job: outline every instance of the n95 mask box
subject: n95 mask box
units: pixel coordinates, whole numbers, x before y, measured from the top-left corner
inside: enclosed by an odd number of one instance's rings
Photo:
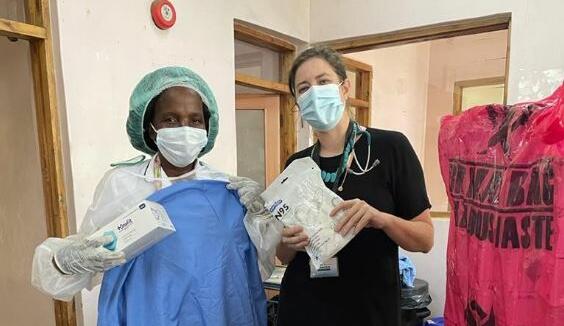
[[[176,231],[164,207],[157,203],[145,200],[140,203],[100,229],[87,238],[92,239],[104,236],[111,236],[113,239],[112,243],[103,246],[111,251],[123,251],[127,261],[146,250],[166,237]]]

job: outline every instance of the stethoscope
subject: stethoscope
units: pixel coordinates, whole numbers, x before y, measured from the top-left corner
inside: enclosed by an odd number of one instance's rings
[[[371,135],[365,128],[361,127],[354,121],[350,121],[347,131],[346,138],[350,140],[346,142],[344,147],[343,158],[346,162],[343,161],[336,172],[336,179],[331,187],[334,192],[336,191],[343,192],[343,186],[349,173],[357,176],[361,176],[371,171],[380,164],[380,160],[376,158],[372,163],[371,160]],[[360,164],[355,148],[356,142],[360,140],[363,136],[357,137],[358,134],[365,134],[368,147],[367,159],[364,165]],[[320,165],[319,146],[319,142],[317,142],[312,149],[311,157],[319,167]],[[357,171],[351,167],[353,165],[352,161],[354,161],[356,165]]]
[[[373,169],[380,164],[380,159],[376,158],[371,165],[370,163],[371,159],[371,136],[369,132],[365,128],[361,126],[360,129],[362,134],[364,134],[367,138],[368,149],[366,162],[364,166],[365,167],[361,166],[357,157],[354,146],[352,152],[352,160],[355,162],[359,172],[355,171],[348,166],[347,171],[355,175],[360,176],[365,174],[369,172]]]
[[[367,159],[364,166],[361,165],[356,154],[356,151],[353,146],[352,152],[347,163],[347,167],[343,178],[337,190],[342,193],[343,187],[349,173],[357,176],[361,176],[369,172],[381,163],[377,157],[370,165],[371,155],[371,135],[364,127],[360,127],[361,133],[365,135],[367,139],[368,149],[367,155]],[[354,171],[351,167],[352,163],[351,160],[355,162],[357,167],[359,171]],[[361,136],[354,142],[360,140]]]

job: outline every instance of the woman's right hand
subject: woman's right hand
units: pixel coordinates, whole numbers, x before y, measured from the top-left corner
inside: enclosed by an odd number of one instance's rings
[[[303,227],[299,226],[290,226],[282,229],[282,244],[288,248],[292,249],[296,251],[303,251],[309,243],[309,239],[307,235],[303,231]]]

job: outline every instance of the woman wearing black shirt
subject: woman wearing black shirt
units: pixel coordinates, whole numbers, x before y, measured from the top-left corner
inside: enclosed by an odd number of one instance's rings
[[[282,241],[277,250],[278,258],[288,266],[282,281],[279,305],[278,326],[338,326],[400,326],[400,283],[398,265],[398,245],[409,251],[429,252],[433,245],[433,228],[421,165],[407,138],[401,133],[362,127],[352,120],[344,108],[350,87],[345,68],[338,53],[326,48],[317,47],[306,50],[298,56],[293,64],[289,78],[290,89],[297,101],[302,118],[312,126],[318,139],[315,145],[292,155],[286,165],[299,158],[311,156],[320,167],[325,184],[345,201],[334,209],[333,214],[345,209],[345,217],[337,224],[336,231],[341,233],[356,232],[356,237],[329,262],[323,278],[312,272],[309,257],[304,250],[309,240],[300,226],[289,226],[284,229]]]

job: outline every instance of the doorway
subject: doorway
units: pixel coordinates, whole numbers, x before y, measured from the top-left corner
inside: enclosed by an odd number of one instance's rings
[[[264,94],[277,95],[279,103],[279,115],[278,119],[280,140],[279,141],[279,166],[283,166],[290,155],[296,152],[298,139],[297,117],[295,109],[295,104],[286,82],[296,51],[296,45],[284,38],[279,36],[277,32],[269,31],[240,21],[234,20],[234,58],[236,94]]]
[[[0,270],[0,325],[38,325],[55,326],[55,321],[53,301],[32,287],[30,281],[31,264],[35,246],[44,240],[47,235],[46,217],[42,184],[41,167],[39,160],[37,127],[35,121],[35,104],[33,100],[33,86],[28,42],[22,40],[10,41],[6,38],[0,37],[0,52],[2,56],[0,63],[0,116],[0,146],[3,159],[0,162],[0,177],[3,186],[0,192],[0,254],[3,266]],[[33,306],[33,313],[29,313],[29,306]]]
[[[0,108],[3,118],[1,131],[4,144],[0,166],[3,188],[0,198],[0,256],[4,259],[3,270],[0,279],[0,325],[47,325],[70,326],[76,325],[74,301],[68,302],[54,301],[31,288],[30,277],[33,248],[48,236],[63,237],[68,235],[68,226],[65,185],[59,122],[59,112],[57,106],[50,20],[49,1],[39,0],[11,1],[0,2],[0,97],[2,101]],[[25,307],[33,306],[33,314]]]
[[[256,181],[265,188],[277,177],[280,172],[280,135],[279,118],[280,110],[279,106],[280,100],[278,95],[271,95],[241,94],[236,96],[236,124],[237,146],[237,175],[250,178]]]
[[[285,76],[288,72],[287,62],[290,62],[295,50],[293,44],[262,31],[257,30],[252,27],[236,22],[234,26],[235,34],[234,49],[236,108],[237,164],[237,174],[257,181],[261,186],[266,187],[274,180],[279,173],[285,157],[291,155],[295,149],[296,136],[295,131],[295,117],[290,106],[290,97],[288,88],[283,82]],[[289,140],[289,145],[286,149],[280,145]],[[288,137],[287,133],[291,133],[292,137]]]
[[[373,70],[371,123],[375,128],[398,130],[405,134],[410,141],[423,167],[428,194],[432,205],[431,215],[435,229],[435,245],[429,254],[408,254],[417,267],[419,276],[429,282],[429,290],[434,301],[428,306],[434,315],[440,315],[444,310],[446,287],[446,270],[437,270],[437,266],[446,266],[446,254],[450,212],[444,184],[439,166],[437,139],[442,115],[455,114],[464,108],[463,104],[455,105],[455,101],[465,101],[467,106],[479,104],[504,103],[506,98],[509,61],[511,14],[504,13],[494,15],[417,27],[371,35],[331,41],[323,43],[354,59],[370,64]],[[478,81],[488,81],[488,92],[495,94],[495,98],[484,96],[484,89],[477,89],[472,86],[485,86],[474,82]],[[483,95],[473,96],[477,92]]]
[[[505,87],[507,59],[508,30],[492,32],[414,43],[345,54],[345,56],[368,63],[372,66],[374,76],[372,90],[372,125],[378,128],[395,130],[404,133],[410,141],[422,165],[426,179],[427,191],[433,208],[432,217],[449,217],[448,201],[439,166],[437,141],[441,117],[450,114],[457,114],[471,106],[505,102]]]
[[[472,107],[492,103],[505,103],[505,77],[493,77],[491,78],[487,78],[459,81],[454,84],[454,104],[453,113],[458,114]]]

